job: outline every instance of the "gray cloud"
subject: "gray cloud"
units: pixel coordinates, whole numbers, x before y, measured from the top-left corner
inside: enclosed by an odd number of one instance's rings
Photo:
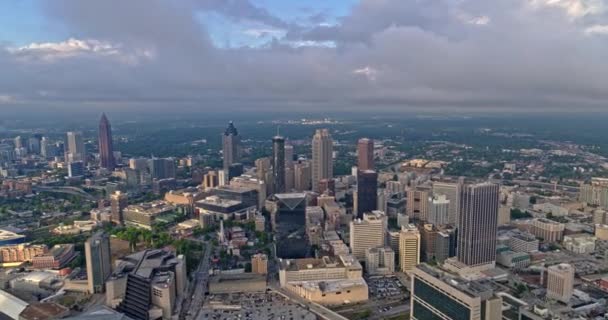
[[[608,99],[608,66],[604,60],[608,52],[608,35],[604,34],[601,21],[607,21],[605,9],[594,0],[547,1],[543,0],[497,0],[490,3],[482,0],[381,1],[363,0],[335,25],[310,27],[289,22],[245,1],[206,1],[174,2],[157,0],[123,1],[118,0],[90,1],[57,0],[45,3],[48,17],[62,23],[78,40],[17,48],[5,46],[0,51],[0,108],[13,105],[64,105],[100,107],[140,107],[161,105],[171,109],[196,106],[203,110],[262,108],[278,110],[341,110],[362,109],[379,110],[469,108],[486,111],[512,109],[569,109],[605,110]],[[209,11],[217,12],[235,21],[252,21],[274,28],[290,30],[285,39],[274,40],[263,46],[225,49],[214,46],[205,27],[197,18],[197,14]],[[334,43],[333,47],[313,45],[322,41]],[[293,43],[309,44],[294,48]]]

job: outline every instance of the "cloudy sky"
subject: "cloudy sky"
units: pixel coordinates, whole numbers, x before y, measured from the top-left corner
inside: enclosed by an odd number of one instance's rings
[[[447,110],[520,111],[525,110],[608,111],[608,2],[604,0],[198,0],[113,0],[93,1],[71,0],[0,1],[0,110],[71,108],[111,109],[150,108],[217,110],[410,110],[443,111]]]

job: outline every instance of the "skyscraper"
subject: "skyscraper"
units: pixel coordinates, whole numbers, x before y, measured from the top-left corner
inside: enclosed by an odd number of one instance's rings
[[[228,126],[225,131],[222,137],[223,151],[223,167],[226,171],[234,163],[240,162],[241,153],[240,138],[239,134],[232,121],[230,121]]]
[[[128,196],[120,191],[116,191],[115,193],[111,195],[110,200],[111,198],[111,214],[112,222],[118,225],[124,225],[124,220],[123,211],[128,205]]]
[[[106,281],[111,274],[111,262],[110,241],[108,235],[101,231],[99,231],[91,236],[85,243],[85,252],[87,273],[88,285],[88,289],[90,293],[100,293],[104,291],[104,286]]]
[[[112,131],[111,126],[104,112],[101,117],[99,125],[98,137],[99,147],[100,163],[100,167],[113,171],[116,165],[113,152],[113,148]]]
[[[81,161],[86,162],[86,151],[84,141],[81,132],[67,132],[67,143],[66,158],[66,162]]]
[[[358,165],[359,170],[374,170],[374,140],[367,138],[363,138],[359,140],[357,145]]]
[[[333,178],[333,142],[328,129],[317,129],[312,141],[312,183],[313,191],[318,191],[318,184],[320,180],[325,179]]]
[[[273,160],[272,158],[273,173],[274,193],[282,193],[286,191],[285,188],[285,141],[284,137],[278,135],[272,138],[273,146]]]
[[[448,182],[438,182],[433,182],[432,190],[434,195],[445,195],[446,199],[450,201],[448,219],[448,223],[452,225],[456,225],[458,220],[458,210],[459,206],[458,203],[459,191],[461,187],[461,182],[454,183]]]
[[[387,233],[387,218],[383,211],[374,211],[365,213],[360,219],[356,219],[350,222],[350,245],[353,256],[361,261],[365,260],[366,250],[379,247],[384,247]]]
[[[378,175],[376,171],[371,170],[367,170],[363,171],[359,170],[357,180],[357,187],[355,203],[356,208],[355,209],[356,213],[359,218],[363,217],[363,214],[377,209],[377,187]]]
[[[563,302],[567,304],[573,295],[573,290],[575,270],[571,265],[564,263],[548,267],[547,295],[547,297],[553,299]]]
[[[460,189],[459,203],[458,236],[458,251],[457,256],[459,261],[469,266],[495,265],[496,256],[496,241],[499,198],[499,185],[490,183],[479,183],[481,184],[465,185]]]
[[[419,230],[415,226],[411,224],[407,226],[403,226],[399,234],[399,265],[402,272],[411,271],[416,265],[420,263],[420,256],[421,238]]]
[[[311,181],[311,167],[308,161],[301,160],[294,164],[294,188],[298,191],[304,191],[310,189]]]

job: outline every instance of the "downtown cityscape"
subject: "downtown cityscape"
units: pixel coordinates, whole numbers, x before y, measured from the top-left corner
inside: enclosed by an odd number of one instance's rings
[[[0,1],[0,320],[608,320],[608,0],[66,0]]]

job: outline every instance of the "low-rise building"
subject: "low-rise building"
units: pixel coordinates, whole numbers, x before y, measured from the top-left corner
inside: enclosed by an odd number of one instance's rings
[[[286,288],[292,292],[309,301],[324,305],[339,305],[366,302],[369,298],[369,291],[368,286],[364,279],[350,279],[346,280],[312,281],[293,282],[289,283]]]
[[[165,221],[165,217],[175,214],[177,207],[164,201],[159,200],[145,203],[127,206],[123,211],[125,223],[127,226],[131,226],[143,228],[151,230],[157,221],[158,220]]]
[[[516,252],[508,250],[509,251],[504,251],[497,254],[496,261],[499,264],[505,267],[513,269],[522,269],[528,267],[531,263],[531,259],[529,254],[524,252]]]
[[[41,254],[36,256],[32,259],[32,264],[34,268],[43,269],[61,269],[67,266],[77,255],[74,249],[74,244],[59,244],[54,246],[46,253]]]
[[[574,234],[570,235],[564,236],[563,244],[564,248],[575,253],[580,254],[589,254],[595,252],[596,237],[588,234]]]
[[[209,283],[209,294],[243,293],[264,292],[266,289],[266,278],[264,275],[251,273],[220,273],[211,277]]]
[[[48,249],[46,245],[40,245],[21,244],[17,245],[7,246],[0,247],[0,254],[1,262],[2,266],[18,265],[25,262],[31,262],[35,256],[47,253]]]
[[[286,286],[288,282],[313,281],[342,280],[343,279],[355,279],[362,278],[362,265],[352,256],[337,256],[331,257],[325,256],[321,258],[287,259],[280,259],[279,281],[282,287]]]
[[[508,241],[508,245],[511,250],[515,252],[523,252],[528,253],[538,251],[539,247],[539,241],[533,234],[527,233],[521,232],[523,233],[517,233],[511,235]]]

